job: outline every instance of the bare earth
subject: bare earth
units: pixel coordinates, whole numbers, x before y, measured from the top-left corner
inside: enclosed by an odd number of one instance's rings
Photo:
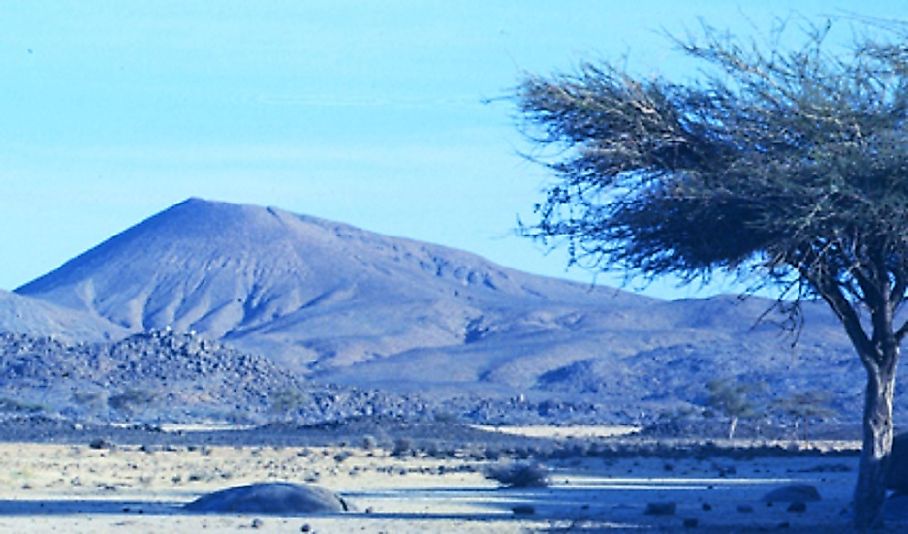
[[[151,532],[248,531],[254,527],[263,532],[299,532],[305,524],[314,532],[466,532],[583,531],[603,528],[681,530],[684,519],[695,520],[701,530],[728,531],[788,527],[788,531],[826,530],[833,533],[848,529],[847,509],[856,473],[856,456],[672,459],[635,457],[623,458],[579,457],[545,461],[553,474],[550,488],[500,489],[480,473],[489,461],[470,458],[391,457],[387,451],[352,448],[167,447],[142,451],[136,446],[96,450],[87,446],[0,443],[0,532]],[[301,517],[279,517],[256,515],[190,515],[179,507],[206,492],[236,485],[265,481],[310,482],[335,490],[353,503],[357,510],[344,514]],[[800,513],[787,511],[787,502],[768,506],[760,499],[768,490],[791,482],[816,485],[823,498]],[[662,517],[643,514],[647,502],[677,502],[676,514]],[[514,506],[532,506],[532,514],[515,513]]]

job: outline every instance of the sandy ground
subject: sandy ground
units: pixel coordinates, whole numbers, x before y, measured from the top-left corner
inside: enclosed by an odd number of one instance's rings
[[[685,519],[696,520],[700,529],[723,531],[788,527],[788,531],[816,530],[818,525],[832,533],[847,530],[846,510],[855,479],[857,457],[772,457],[748,459],[569,458],[544,462],[552,471],[552,486],[538,489],[500,489],[480,473],[487,462],[468,458],[391,457],[383,450],[320,448],[287,448],[177,447],[143,451],[136,447],[95,450],[85,446],[30,444],[0,444],[0,532],[172,532],[227,531],[300,532],[305,524],[313,532],[515,532],[599,528],[680,530]],[[277,480],[315,483],[339,492],[356,506],[356,512],[314,517],[282,517],[234,515],[190,515],[179,507],[207,491],[248,483]],[[793,513],[781,502],[770,507],[760,499],[769,490],[788,483],[815,484],[824,500],[808,504],[806,513]],[[663,517],[644,515],[647,502],[677,502],[676,514]],[[514,506],[532,506],[532,515],[514,513]]]

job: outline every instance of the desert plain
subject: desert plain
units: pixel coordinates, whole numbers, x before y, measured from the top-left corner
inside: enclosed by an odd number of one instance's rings
[[[69,436],[57,443],[10,441],[0,444],[0,531],[5,532],[313,532],[510,532],[689,531],[715,532],[806,531],[848,532],[849,504],[856,474],[858,443],[845,441],[789,442],[730,442],[662,441],[577,428],[578,438],[565,429],[536,427],[509,430],[528,433],[526,448],[495,441],[496,429],[489,429],[491,446],[452,447],[444,438],[444,425],[437,425],[438,440],[430,443],[397,439],[394,447],[377,443],[370,436],[343,436],[337,443],[288,441],[283,445],[206,443],[194,442],[192,430],[157,432],[156,441],[133,439],[82,441]],[[312,515],[202,514],[186,512],[182,507],[205,493],[233,486],[273,481],[313,484],[338,492],[352,507],[348,512]],[[489,467],[513,462],[542,464],[549,472],[548,487],[506,487],[484,476]],[[763,498],[772,489],[793,484],[814,486],[822,498],[799,509],[788,502],[768,502]],[[675,503],[672,513],[647,514],[647,506]],[[900,524],[889,522],[895,532]]]

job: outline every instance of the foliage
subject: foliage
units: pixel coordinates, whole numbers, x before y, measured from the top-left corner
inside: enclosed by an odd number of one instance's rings
[[[394,440],[393,446],[391,452],[391,456],[400,457],[411,455],[415,452],[413,446],[413,441],[405,437],[401,437]]]
[[[707,383],[707,405],[728,417],[749,417],[755,415],[755,406],[748,396],[757,389],[753,384],[739,383],[731,379],[716,379]]]
[[[129,389],[109,397],[107,402],[110,407],[116,410],[130,413],[137,408],[145,407],[152,403],[156,398],[156,394],[150,391],[139,389]]]
[[[857,43],[849,56],[827,50],[826,27],[813,29],[803,47],[788,51],[776,48],[764,51],[707,28],[703,41],[677,42],[685,53],[705,63],[705,78],[683,86],[660,78],[638,79],[617,66],[584,64],[576,74],[527,78],[515,94],[529,134],[542,145],[558,146],[560,159],[547,163],[560,179],[548,188],[545,201],[537,206],[538,224],[523,227],[527,234],[551,243],[567,238],[572,261],[595,268],[629,270],[652,276],[673,273],[692,279],[720,270],[741,274],[756,273],[764,280],[782,283],[788,296],[818,295],[828,300],[839,316],[856,313],[850,302],[891,296],[891,308],[900,306],[908,283],[908,146],[903,142],[908,118],[908,52],[904,47],[873,42]],[[885,279],[893,283],[884,297],[874,288]]]
[[[92,412],[101,412],[108,404],[108,398],[106,392],[96,391],[74,391],[71,397],[72,401],[83,408]]]
[[[756,407],[750,398],[757,389],[753,384],[739,383],[730,379],[717,379],[708,382],[707,387],[708,394],[707,405],[711,408],[718,411],[730,420],[729,439],[733,439],[736,427],[739,419],[753,417],[756,413]]]
[[[523,488],[528,487],[543,487],[548,486],[549,482],[548,475],[548,470],[539,464],[519,462],[520,463],[507,463],[491,465],[485,471],[485,478],[498,482],[505,487]]]
[[[796,428],[802,427],[805,441],[809,440],[808,425],[811,420],[831,416],[836,412],[829,407],[831,399],[828,393],[817,391],[794,392],[787,396],[774,400],[772,407],[786,416],[795,419]]]
[[[293,389],[285,389],[273,393],[269,398],[270,404],[270,412],[290,416],[297,414],[309,401],[308,396],[301,391]]]
[[[826,417],[836,414],[829,406],[831,399],[829,393],[818,391],[804,391],[802,392],[796,392],[784,397],[777,399],[773,402],[773,407],[785,415],[791,417],[800,419],[811,418],[809,419]]]

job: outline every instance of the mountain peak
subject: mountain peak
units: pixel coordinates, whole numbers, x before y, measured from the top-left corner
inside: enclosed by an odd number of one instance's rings
[[[374,234],[348,225],[297,214],[274,208],[190,198],[142,221],[42,277],[19,288],[17,292],[99,315],[132,332],[170,326],[179,331],[195,330],[212,338],[227,337],[236,343],[255,338],[254,349],[291,354],[304,361],[332,358],[360,358],[418,347],[462,343],[470,324],[478,318],[504,313],[516,314],[529,303],[578,302],[588,306],[594,297],[587,286],[527,274],[501,267],[473,254],[423,242]],[[608,291],[617,300],[640,302],[647,299]]]

